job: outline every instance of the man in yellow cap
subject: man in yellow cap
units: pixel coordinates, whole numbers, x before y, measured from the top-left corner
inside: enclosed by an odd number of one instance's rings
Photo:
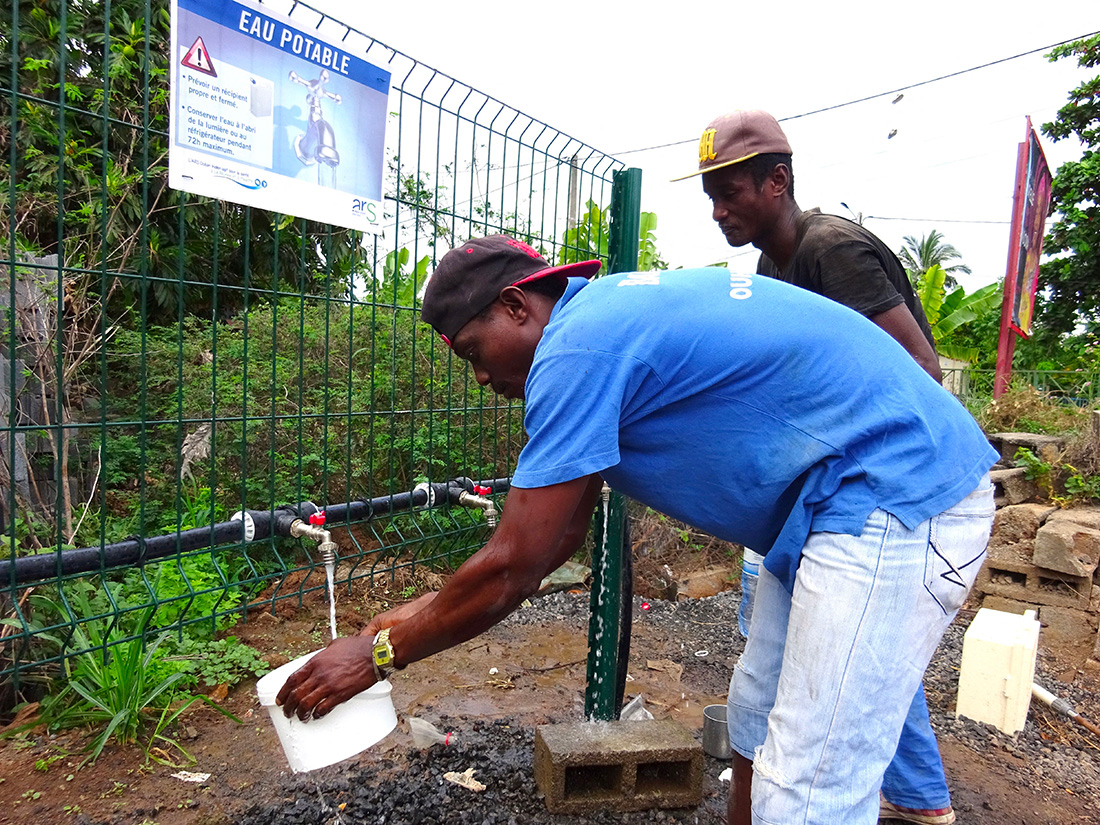
[[[700,138],[698,170],[677,180],[701,175],[703,188],[712,203],[712,217],[732,247],[752,245],[761,251],[757,272],[815,292],[861,313],[894,338],[937,382],[942,378],[930,326],[904,269],[890,248],[860,224],[814,209],[802,211],[795,201],[792,150],[779,122],[765,111],[745,110],[722,115],[707,125]],[[927,825],[950,825],[955,819],[934,734],[931,729],[922,688],[915,696],[895,757],[884,777],[880,816]],[[755,583],[764,557],[746,547],[742,577],[743,597],[738,619],[742,634],[749,636]],[[734,801],[735,783],[731,787],[731,823]],[[734,674],[734,680],[746,678],[743,670]]]

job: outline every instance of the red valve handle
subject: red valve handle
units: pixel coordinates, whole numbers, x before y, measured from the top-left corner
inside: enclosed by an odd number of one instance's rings
[[[323,511],[317,511],[309,515],[309,524],[317,526],[324,526],[326,519],[325,512]]]
[[[484,496],[485,495],[489,495],[492,491],[490,487],[477,485],[475,484],[473,489],[475,494]]]

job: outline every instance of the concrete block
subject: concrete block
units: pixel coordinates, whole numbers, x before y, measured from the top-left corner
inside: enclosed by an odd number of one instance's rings
[[[1011,735],[1023,728],[1030,702],[1040,628],[1034,612],[1018,615],[981,608],[965,633],[961,662],[956,714],[991,724]]]
[[[1048,521],[1064,521],[1069,522],[1100,531],[1100,507],[1092,506],[1084,506],[1057,510],[1048,517]]]
[[[988,551],[990,557],[1003,558],[1015,561],[1030,562],[1034,549],[1034,538],[1040,527],[1058,509],[1050,505],[1036,504],[1019,504],[1000,508],[996,511]]]
[[[1029,610],[1035,611],[1038,615],[1038,605],[1021,602],[1015,600],[993,595],[985,595],[981,602],[981,608],[999,611],[1001,612],[1022,615]]]
[[[1010,468],[1012,469],[991,470],[990,476],[995,489],[995,499],[1001,500],[1005,506],[1015,505],[1031,501],[1041,497],[1041,492],[1036,482],[1026,479],[1026,468]]]
[[[1092,593],[1092,581],[1090,577],[1078,577],[1038,567],[1030,562],[1023,562],[1007,558],[987,558],[975,581],[974,592],[989,595],[998,596],[1020,602],[1036,605],[1050,605],[1085,610],[1090,604]]]
[[[1078,524],[1071,521],[1051,517],[1038,531],[1035,538],[1032,562],[1038,566],[1079,577],[1092,577],[1100,560],[1100,530]]]
[[[1001,454],[1002,460],[1012,467],[1015,463],[1015,456],[1018,448],[1025,447],[1036,455],[1048,460],[1056,456],[1064,447],[1065,441],[1059,437],[1029,433],[997,433],[987,435],[989,441]]]
[[[604,810],[634,811],[658,808],[694,807],[702,802],[703,749],[689,731],[673,720],[647,720],[546,725],[536,728],[534,752],[535,779],[551,813],[586,814]]]

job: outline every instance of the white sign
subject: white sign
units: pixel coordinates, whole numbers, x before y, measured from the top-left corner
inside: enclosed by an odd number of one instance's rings
[[[169,184],[172,188],[376,234],[381,232],[385,131],[390,73],[348,53],[339,43],[248,0],[173,0]]]

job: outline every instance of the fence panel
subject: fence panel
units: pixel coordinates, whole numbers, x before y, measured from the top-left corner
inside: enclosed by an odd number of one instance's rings
[[[27,696],[35,681],[55,673],[67,657],[161,632],[208,635],[239,620],[249,606],[270,606],[326,586],[315,550],[292,539],[233,540],[195,549],[178,538],[169,556],[150,562],[147,539],[222,525],[238,510],[266,511],[301,502],[328,504],[399,496],[425,480],[508,477],[522,442],[522,408],[480,390],[464,366],[418,319],[418,295],[440,255],[467,237],[505,231],[524,239],[556,262],[606,255],[611,177],[622,165],[591,147],[300,3],[272,2],[267,6],[343,42],[345,49],[392,73],[386,141],[385,230],[380,237],[178,192],[167,188],[169,21],[167,0],[43,3],[18,0],[0,18],[0,219],[8,232],[0,258],[0,412],[0,515],[3,529],[0,711]],[[481,515],[457,508],[429,510],[328,523],[340,545],[339,582],[393,574],[402,567],[459,560],[485,537]],[[51,573],[26,582],[18,574],[21,557],[46,555]],[[95,569],[77,574],[63,572],[72,548],[91,550]],[[140,563],[120,566],[107,547],[133,547]]]
[[[1087,408],[1095,406],[1100,396],[1100,374],[1065,370],[1014,370],[1012,374],[1013,386],[1030,386],[1047,396],[1065,403]],[[943,384],[974,413],[993,399],[994,371],[963,367],[964,368],[944,368]]]

